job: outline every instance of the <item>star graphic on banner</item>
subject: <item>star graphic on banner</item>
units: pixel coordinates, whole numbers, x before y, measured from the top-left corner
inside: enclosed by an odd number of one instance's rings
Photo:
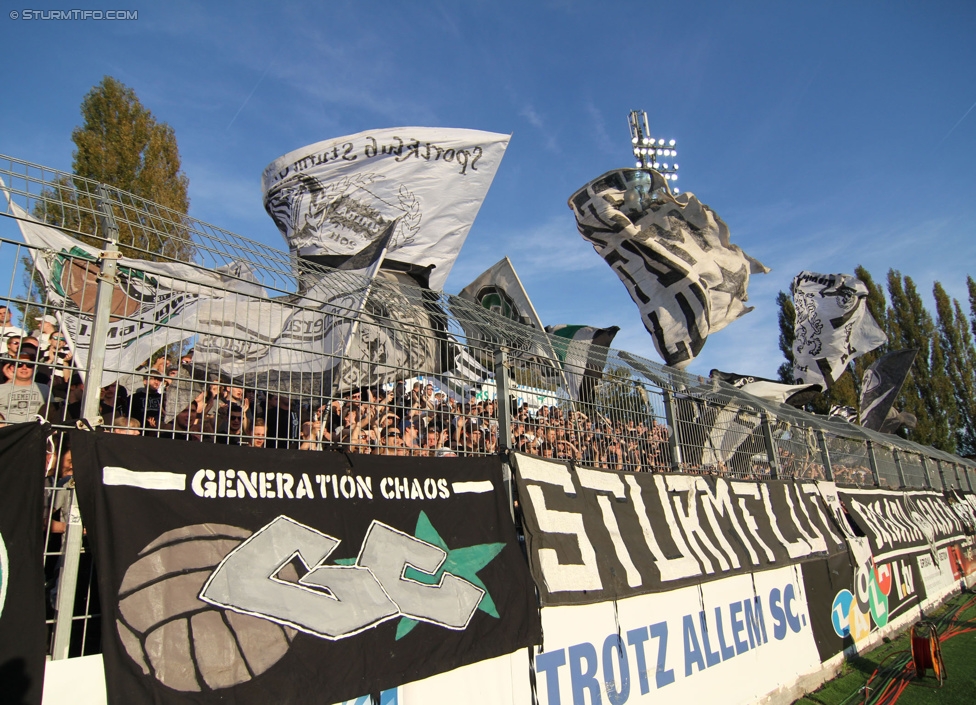
[[[495,558],[504,547],[505,543],[489,543],[451,549],[433,526],[425,512],[421,511],[418,517],[415,533],[416,538],[438,547],[448,554],[437,572],[430,574],[424,573],[408,565],[404,573],[405,578],[429,585],[437,585],[444,573],[450,573],[471,583],[485,591],[477,609],[495,618],[500,616],[486,586],[477,574]],[[395,639],[399,640],[407,634],[417,625],[419,621],[403,616],[398,623]],[[335,564],[350,565],[355,563],[355,558],[335,560]]]
[[[733,299],[737,299],[744,300],[746,293],[746,282],[748,273],[745,265],[742,265],[738,271],[727,270],[719,265],[723,280],[719,286],[714,287],[714,291],[719,291],[730,294]]]

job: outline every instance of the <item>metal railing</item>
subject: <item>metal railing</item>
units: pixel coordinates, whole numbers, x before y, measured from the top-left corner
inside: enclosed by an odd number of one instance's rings
[[[884,435],[755,398],[715,379],[689,375],[621,350],[567,345],[464,299],[418,286],[415,272],[381,272],[374,280],[298,260],[287,253],[161,207],[135,195],[12,158],[0,157],[0,174],[11,200],[0,194],[0,271],[10,273],[0,298],[19,328],[41,327],[31,380],[46,382],[51,393],[28,412],[42,414],[60,431],[84,419],[111,432],[141,434],[186,441],[434,457],[518,451],[620,471],[713,474],[742,479],[831,480],[848,485],[972,490],[975,463],[890,435]],[[45,564],[49,577],[53,659],[98,651],[97,598],[80,517],[64,509],[74,490],[55,474],[49,480]],[[83,365],[56,337],[84,340],[85,330],[120,332],[127,327],[143,331],[129,350],[144,351],[144,360],[105,352],[112,346],[91,345]],[[19,229],[44,223],[88,246],[88,250],[22,242]],[[4,345],[0,357],[5,374],[31,361]],[[159,302],[178,301],[196,306],[194,315],[176,315]],[[290,326],[316,331],[314,345],[282,332]],[[63,465],[62,438],[57,435],[53,465]],[[53,316],[53,330],[43,331],[43,317]]]

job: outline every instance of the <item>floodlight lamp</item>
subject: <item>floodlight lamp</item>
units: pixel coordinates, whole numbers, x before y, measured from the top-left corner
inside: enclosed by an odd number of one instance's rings
[[[677,170],[679,169],[679,166],[676,162],[673,166],[674,169]]]
[[[635,165],[635,167],[640,168],[642,165],[641,161],[637,161]]]
[[[672,180],[672,181],[676,181],[678,177],[678,175],[676,174],[671,174]]]
[[[665,144],[665,141],[662,137],[660,140],[659,138],[658,144],[662,146]]]
[[[668,169],[668,163],[663,163],[663,167],[665,170]]]
[[[632,142],[633,144],[637,144],[638,142],[638,137],[634,136],[633,138],[632,136]]]
[[[669,143],[670,146],[673,147],[676,145],[676,141],[673,139],[671,139]]]

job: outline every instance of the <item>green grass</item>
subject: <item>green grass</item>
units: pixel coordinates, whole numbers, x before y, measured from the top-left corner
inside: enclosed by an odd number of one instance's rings
[[[925,678],[912,680],[897,700],[898,705],[967,704],[976,702],[976,631],[955,635],[941,643],[946,677],[941,689],[930,670]],[[844,664],[841,674],[816,691],[797,701],[794,705],[860,705],[865,702],[864,686],[883,660],[886,672],[894,664],[901,664],[909,660],[909,636],[907,631],[890,641],[865,654],[853,657]],[[973,593],[966,592],[952,598],[937,611],[926,617],[937,624],[941,635],[947,629],[976,628],[976,605],[972,605],[954,618],[950,619],[957,610],[973,597]],[[870,695],[876,695],[883,685],[879,676],[872,681]],[[867,702],[875,702],[870,696]]]

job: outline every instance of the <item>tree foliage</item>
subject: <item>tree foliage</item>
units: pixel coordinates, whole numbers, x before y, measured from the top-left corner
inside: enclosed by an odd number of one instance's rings
[[[946,373],[954,395],[958,416],[955,431],[956,451],[965,455],[976,455],[976,350],[971,333],[971,325],[958,301],[950,299],[940,282],[935,282],[933,292],[936,303],[939,339],[946,358]]]
[[[956,403],[951,384],[946,373],[946,358],[931,315],[925,308],[912,279],[895,270],[889,270],[888,277],[889,302],[888,323],[889,347],[893,350],[915,348],[919,351],[901,393],[895,402],[895,406],[916,416],[918,424],[911,437],[914,441],[952,452],[955,448]]]
[[[189,209],[188,179],[182,169],[175,133],[168,124],[158,122],[149,110],[143,106],[133,90],[111,77],[107,76],[84,97],[81,105],[82,125],[73,129],[72,138],[76,148],[73,155],[73,172],[78,178],[62,179],[42,194],[34,214],[47,222],[74,232],[80,239],[99,248],[103,247],[106,233],[98,217],[99,197],[89,180],[99,182],[132,194],[113,206],[120,248],[126,256],[140,259],[189,261],[195,251],[188,236],[184,217]]]
[[[793,384],[793,377],[794,355],[792,347],[795,340],[795,307],[792,297],[785,292],[780,291],[777,295],[776,302],[778,309],[778,315],[779,337],[778,342],[780,350],[784,356],[785,362],[780,365],[777,371],[779,380],[784,383]]]

